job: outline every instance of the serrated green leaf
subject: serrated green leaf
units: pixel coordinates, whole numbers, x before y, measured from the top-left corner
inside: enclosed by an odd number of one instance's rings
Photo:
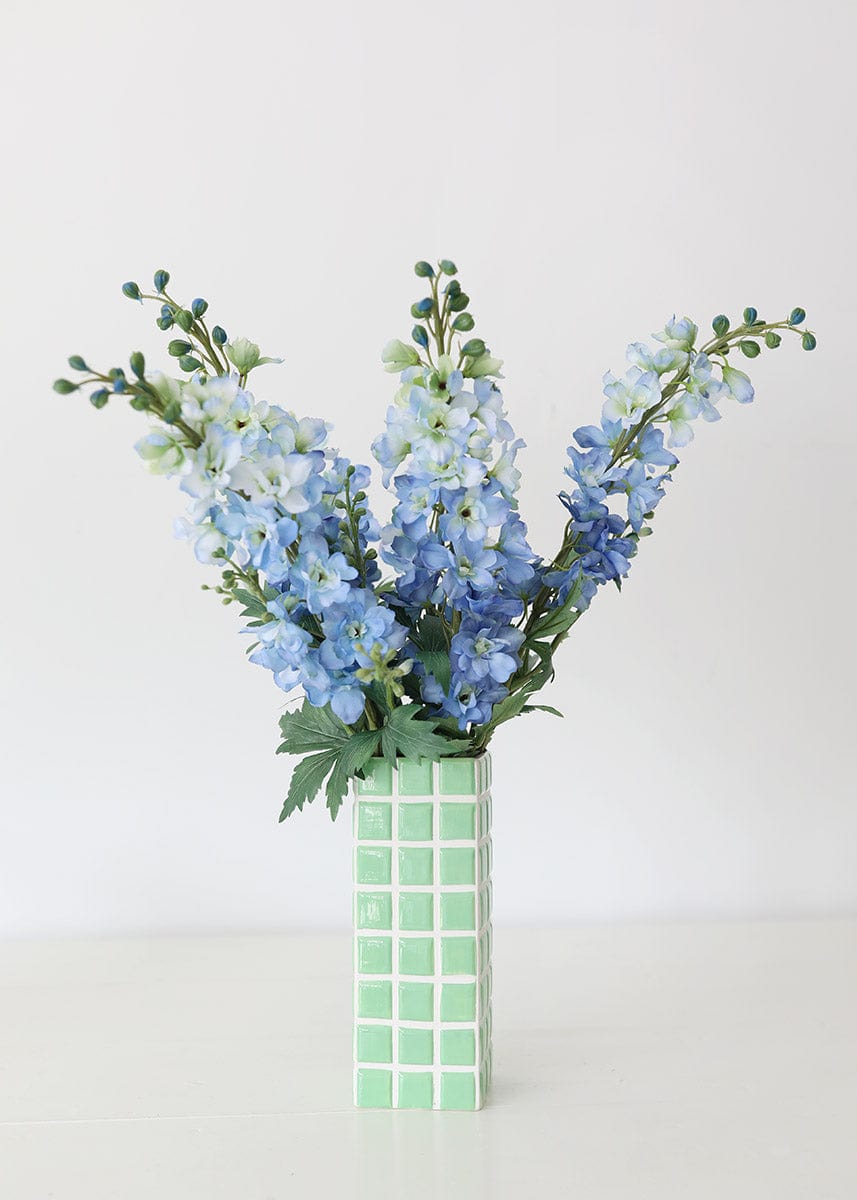
[[[301,811],[305,803],[309,803],[315,798],[336,761],[336,751],[327,750],[320,753],[313,754],[301,760],[295,767],[292,774],[289,790],[278,821],[282,822],[296,810]]]
[[[321,708],[310,705],[309,701],[305,700],[300,709],[284,713],[279,723],[284,739],[276,752],[299,754],[319,750],[339,750],[351,735],[350,731],[327,706]]]
[[[337,756],[333,770],[328,781],[326,790],[327,806],[331,814],[331,819],[335,819],[344,798],[347,793],[350,780],[361,770],[377,751],[380,740],[380,732],[376,730],[367,730],[352,734]]]
[[[405,758],[414,759],[426,758],[435,761],[449,752],[449,740],[435,732],[437,722],[432,720],[418,720],[417,715],[422,709],[417,703],[398,707],[393,710],[381,731],[381,747],[385,758],[395,765],[397,754]]]

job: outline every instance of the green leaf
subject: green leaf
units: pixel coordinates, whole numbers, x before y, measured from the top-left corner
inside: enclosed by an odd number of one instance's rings
[[[331,750],[338,751],[351,735],[348,727],[334,715],[328,706],[321,708],[310,705],[309,701],[305,700],[300,709],[287,712],[280,718],[279,724],[284,739],[276,753],[302,754],[311,751]]]
[[[416,656],[428,672],[434,676],[445,692],[449,689],[451,675],[451,670],[447,637],[440,617],[433,614],[426,614],[419,622],[411,636],[411,640],[416,650]]]
[[[278,821],[282,822],[296,810],[301,811],[305,803],[311,802],[318,793],[336,761],[336,752],[329,750],[313,754],[302,760],[296,765],[292,774],[289,790]]]
[[[422,709],[417,703],[394,708],[381,731],[381,747],[385,758],[394,764],[397,754],[409,759],[427,758],[434,761],[449,753],[449,740],[435,732],[437,722],[430,720],[418,720],[417,715]]]
[[[242,615],[247,615],[257,617],[263,617],[268,615],[268,611],[266,607],[258,597],[252,593],[242,588],[237,588],[233,590],[234,597],[244,605],[244,611]]]
[[[337,756],[326,790],[327,806],[331,814],[331,819],[335,819],[344,798],[347,793],[350,780],[361,770],[377,751],[380,740],[380,732],[376,730],[367,730],[352,734]]]
[[[566,632],[582,614],[573,607],[576,601],[576,595],[572,594],[568,601],[562,608],[558,608],[547,614],[537,622],[530,634],[532,640],[548,638],[552,638]]]
[[[545,712],[560,718],[564,718],[564,714],[553,706],[538,704],[533,705],[527,704],[522,708],[521,712],[526,713],[538,711]]]

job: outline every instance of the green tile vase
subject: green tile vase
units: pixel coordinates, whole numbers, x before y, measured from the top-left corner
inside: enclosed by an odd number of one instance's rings
[[[354,1100],[357,1107],[476,1110],[483,1106],[492,1075],[491,960],[491,761],[487,752],[476,758],[442,760],[438,762],[400,760],[396,769],[382,759],[373,759],[354,788]]]

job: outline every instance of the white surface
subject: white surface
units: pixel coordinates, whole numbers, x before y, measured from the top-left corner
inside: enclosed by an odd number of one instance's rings
[[[789,345],[753,365],[759,402],[699,431],[621,597],[605,591],[562,652],[558,682],[543,697],[569,714],[565,726],[536,715],[503,730],[497,748],[498,918],[508,921],[857,911],[857,813],[849,780],[854,715],[853,362],[856,160],[844,135],[855,115],[857,7],[850,3],[737,0],[678,7],[672,2],[534,0],[320,3],[79,0],[5,5],[0,83],[3,95],[0,336],[4,341],[2,469],[6,502],[0,588],[0,929],[9,935],[276,928],[343,924],[348,910],[348,831],[314,810],[275,833],[289,765],[273,756],[280,696],[267,674],[246,664],[235,616],[197,588],[209,575],[170,533],[182,501],[174,485],[146,476],[131,448],[143,421],[120,404],[96,414],[83,398],[49,392],[71,351],[110,365],[134,348],[168,362],[153,316],[120,297],[118,284],[166,265],[183,295],[203,294],[231,334],[251,334],[287,364],[258,373],[262,395],[334,421],[343,450],[364,459],[394,389],[377,360],[387,338],[408,335],[416,258],[457,258],[481,334],[506,361],[506,396],[516,430],[528,441],[521,507],[539,551],[552,552],[564,517],[556,499],[571,430],[599,417],[602,373],[677,309],[701,320],[754,303],[765,316],[805,305],[821,340],[811,356]]]
[[[350,1107],[350,947],[346,935],[9,943],[0,947],[0,1194],[15,1200],[283,1200],[333,1196],[398,1200],[518,1200],[523,1195],[610,1200],[853,1200],[857,1179],[854,1115],[857,1104],[857,924],[845,921],[592,927],[531,933],[499,931],[496,941],[495,1083],[488,1108],[477,1114],[358,1112]]]

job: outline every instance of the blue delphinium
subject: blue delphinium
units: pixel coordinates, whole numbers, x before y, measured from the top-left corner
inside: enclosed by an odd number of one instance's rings
[[[517,653],[525,635],[512,623],[521,618],[540,563],[527,542],[525,525],[516,510],[519,475],[514,460],[523,443],[516,439],[507,419],[498,385],[490,377],[467,378],[448,355],[440,355],[435,366],[405,368],[394,405],[388,411],[385,432],[373,443],[373,451],[397,498],[390,525],[384,530],[384,560],[398,571],[394,601],[411,619],[423,609],[433,613],[451,633],[450,674],[445,686],[423,666],[412,642],[405,643],[417,659],[416,672],[422,681],[421,695],[431,711],[454,717],[461,729],[488,719],[492,706],[509,693],[504,685],[521,663]],[[475,606],[490,597],[498,614],[504,601],[508,615],[498,620],[473,623]],[[479,630],[491,630],[479,644],[484,648],[476,666],[467,656],[465,646],[479,635]]]
[[[383,531],[369,508],[370,471],[327,447],[328,423],[259,400],[247,387],[249,373],[267,361],[256,344],[206,323],[207,302],[196,298],[187,309],[168,295],[169,272],[155,272],[153,295],[144,295],[136,283],[122,285],[125,296],[159,303],[158,327],[176,333],[168,348],[185,379],[147,371],[142,353],[131,354],[128,366],[100,373],[73,355],[69,365],[96,386],[90,398],[98,409],[118,394],[152,417],[152,428],[136,447],[151,471],[176,478],[189,503],[176,531],[191,540],[198,560],[220,567],[219,595],[243,606],[251,661],[268,669],[284,693],[302,692],[307,704],[281,718],[285,750],[310,754],[294,773],[283,816],[312,798],[328,775],[328,802],[335,816],[349,780],[375,754],[437,757],[483,750],[499,724],[531,708],[530,699],[553,675],[553,653],[605,583],[621,584],[679,463],[675,451],[692,441],[696,420],[717,421],[728,402],[751,403],[754,386],[727,358],[737,352],[750,359],[780,344],[784,332],[797,333],[807,351],[817,343],[799,307],[784,321],[766,323],[749,307],[735,326],[722,314],[712,321],[713,336],[701,344],[697,324],[674,315],[649,343],[630,344],[624,375],[606,374],[600,424],[578,427],[568,448],[565,530],[558,552],[546,563],[533,552],[518,507],[520,441],[509,424],[498,382],[502,365],[479,337],[468,337],[475,324],[453,263],[442,259],[436,268],[421,260],[414,271],[430,293],[414,302],[412,344],[389,342],[381,358],[400,381],[383,430],[371,447],[395,504]],[[57,392],[75,392],[80,384],[58,379]],[[382,580],[381,562],[393,571]]]

